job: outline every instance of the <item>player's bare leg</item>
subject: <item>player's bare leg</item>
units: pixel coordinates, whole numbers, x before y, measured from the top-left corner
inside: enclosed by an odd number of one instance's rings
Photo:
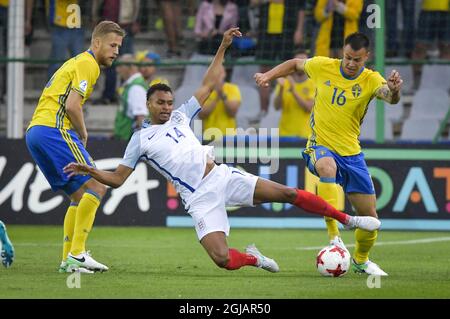
[[[226,240],[226,236],[224,232],[218,231],[207,234],[203,237],[200,242],[207,252],[208,254],[218,267],[224,268],[228,270],[235,270],[245,266],[254,266],[273,272],[278,272],[279,268],[276,262],[269,258],[264,256],[258,251],[254,245],[249,245],[246,250],[246,253],[242,253],[233,248],[229,248]]]
[[[387,276],[387,274],[376,264],[369,260],[369,252],[375,243],[377,236],[377,230],[372,231],[368,231],[360,229],[355,229],[355,241],[356,245],[353,256],[352,263],[354,271],[360,273],[366,273],[370,275],[374,275]],[[371,194],[349,193],[348,197],[353,207],[354,207],[358,216],[371,216],[377,218],[376,207],[376,196]]]
[[[357,215],[362,216],[371,216],[377,218],[378,218],[378,216],[376,210],[376,196],[373,194],[350,193],[349,193],[347,195],[350,202],[355,209]]]
[[[306,191],[293,188],[271,181],[259,177],[255,187],[254,198],[254,204],[258,204],[268,202],[277,202],[290,203],[311,213],[319,215],[333,218],[345,225],[364,229],[370,231],[378,229],[381,223],[375,217],[363,216],[351,216],[337,210],[317,195],[310,193]]]
[[[213,232],[206,235],[202,238],[200,242],[210,257],[218,267],[225,268],[229,261],[229,255],[228,253],[229,249],[227,244],[226,239],[225,233],[219,231],[217,232]]]

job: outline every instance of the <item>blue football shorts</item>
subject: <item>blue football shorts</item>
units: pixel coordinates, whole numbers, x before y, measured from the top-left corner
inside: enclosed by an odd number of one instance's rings
[[[375,189],[364,158],[364,154],[362,152],[356,155],[350,156],[341,156],[323,146],[312,146],[305,149],[302,153],[302,155],[307,164],[309,171],[313,174],[319,177],[319,175],[315,169],[315,164],[321,157],[332,157],[335,161],[337,166],[336,183],[342,186],[345,193],[375,194]]]
[[[29,152],[49,183],[53,191],[62,190],[69,195],[78,190],[85,182],[91,178],[89,175],[78,175],[68,178],[66,173],[63,172],[63,168],[71,162],[76,162],[94,166],[94,162],[73,130],[67,130],[38,125],[30,128],[26,134],[26,142]]]

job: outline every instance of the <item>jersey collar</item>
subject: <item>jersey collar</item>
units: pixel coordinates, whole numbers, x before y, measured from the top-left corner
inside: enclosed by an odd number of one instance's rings
[[[142,121],[142,128],[147,128],[151,126],[151,122],[149,118],[145,119]]]
[[[348,80],[354,80],[358,78],[360,74],[364,71],[365,67],[362,67],[360,71],[353,77],[347,76],[349,75],[346,75],[342,67],[342,61],[341,59],[340,68],[340,72],[343,77]]]
[[[90,49],[86,50],[88,51],[84,51],[90,54],[94,59],[98,66],[100,67],[100,66],[97,60],[96,59],[94,54],[92,50]]]
[[[92,54],[92,56],[95,60],[95,56],[92,50],[88,49],[87,51],[91,56]]]

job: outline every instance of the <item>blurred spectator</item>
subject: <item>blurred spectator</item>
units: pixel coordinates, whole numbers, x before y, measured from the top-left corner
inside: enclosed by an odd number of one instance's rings
[[[24,33],[25,37],[25,43],[26,47],[31,45],[33,30],[32,22],[33,20],[33,16],[34,0],[26,0],[25,15],[25,29]]]
[[[181,19],[182,15],[181,6],[179,0],[157,0],[161,9],[164,24],[164,28],[167,38],[168,49],[166,53],[166,57],[169,58],[176,56],[181,57],[181,52],[178,47],[182,37],[181,32]]]
[[[238,14],[239,20],[238,25],[242,34],[244,35],[248,33],[251,29],[249,11],[250,4],[250,0],[236,0],[234,1],[238,8]]]
[[[153,65],[147,65],[139,67],[139,71],[142,75],[149,86],[159,83],[163,83],[169,85],[168,79],[161,77],[156,77],[157,69],[157,65],[160,64],[160,56],[156,53],[151,52],[147,51],[138,51],[136,54],[136,58],[137,62],[142,62],[153,63]]]
[[[314,12],[316,20],[320,23],[320,27],[316,42],[316,46],[315,55],[320,56],[341,57],[344,38],[353,33],[358,31],[359,19],[362,10],[363,0],[318,0]]]
[[[423,0],[422,5],[422,9],[419,16],[416,43],[413,55],[413,60],[424,60],[427,56],[427,50],[431,49],[436,41],[438,45],[440,58],[450,60],[450,2],[447,0]],[[413,64],[415,88],[419,85],[421,72],[421,64]]]
[[[303,138],[308,138],[311,132],[311,128],[309,122],[312,109],[314,104],[315,88],[314,82],[303,72],[297,72],[284,78],[279,78],[278,83],[275,89],[275,96],[274,105],[277,110],[281,109],[281,116],[279,124],[280,136],[295,136]],[[295,54],[294,58],[306,59],[308,57],[304,50],[300,50]]]
[[[186,29],[191,30],[195,29],[196,13],[198,5],[197,0],[186,0],[187,10]]]
[[[401,28],[404,47],[404,53],[410,59],[414,48],[415,18],[415,1],[407,0],[391,0],[386,2],[387,41],[386,56],[389,57],[395,57],[399,55],[399,51],[400,49],[398,35],[399,25],[397,21],[399,4],[401,5],[402,19],[403,24]]]
[[[140,26],[138,22],[138,16],[140,8],[140,0],[94,0],[92,7],[92,22],[94,26],[103,20],[109,20],[118,23],[126,32],[119,54],[134,54],[134,35],[140,31]],[[115,68],[112,67],[105,70],[105,85],[100,100],[93,102],[96,104],[108,104],[114,102],[116,97],[115,94],[117,77]]]
[[[229,0],[203,0],[200,5],[196,15],[195,34],[200,39],[198,52],[207,55],[214,55],[222,40],[223,33],[229,28],[237,26],[239,18],[237,5]]]
[[[237,25],[239,27],[243,37],[233,39],[233,50],[231,51],[231,55],[238,58],[246,56],[250,56],[254,57],[256,53],[256,49],[257,43],[256,38],[257,38],[259,23],[259,7],[254,4],[251,0],[232,0],[237,5],[238,9],[238,17],[239,17]]]
[[[133,64],[121,64],[117,66],[117,72],[122,80],[124,81],[122,85],[118,90],[120,101],[120,105],[116,115],[114,133],[115,138],[128,141],[131,137],[134,131],[139,130],[143,119],[149,114],[146,105],[146,93],[148,88],[148,84],[138,70],[137,66]],[[124,54],[118,58],[118,62],[124,62],[131,63],[135,62],[134,57],[130,54]]]
[[[182,14],[186,21],[185,26],[186,30],[193,30],[195,26],[196,14],[196,13],[198,6],[198,0],[185,0],[183,3],[183,8],[180,7],[180,9],[183,13]],[[164,29],[164,25],[163,18],[161,17],[156,17],[155,23],[154,25],[156,30],[160,31]],[[179,29],[178,31],[180,34],[180,38],[182,38],[182,33]],[[186,12],[183,12],[183,9],[186,9]],[[180,43],[177,44],[180,45]]]
[[[0,0],[0,44],[1,44],[0,48],[0,52],[1,56],[6,56],[6,50],[7,38],[8,16],[8,12],[9,0]]]
[[[210,135],[205,135],[207,129],[212,128],[217,128],[221,132],[223,136],[228,135],[235,135],[236,125],[236,115],[241,103],[241,94],[238,86],[229,82],[225,82],[226,74],[225,68],[222,66],[221,74],[217,77],[214,90],[204,104],[199,114],[199,118],[203,120],[203,126],[204,138],[207,140],[214,138]],[[215,133],[211,131],[208,133],[212,134]]]
[[[75,56],[84,50],[84,30],[81,25],[81,12],[75,10],[69,10],[69,5],[77,5],[80,3],[76,0],[46,0],[45,3],[47,16],[50,27],[52,45],[51,46],[50,60],[60,60],[62,61],[67,59],[67,52],[69,52],[71,57]],[[48,78],[50,78],[56,70],[60,67],[62,63],[58,62],[50,65],[48,71]]]
[[[260,14],[258,38],[258,42],[256,56],[257,60],[264,60],[271,63],[288,59],[292,56],[294,45],[298,46],[302,45],[303,39],[304,13],[305,1],[299,0],[252,0],[252,5],[260,5]],[[260,118],[266,114],[269,107],[270,87],[260,87],[261,107],[261,113],[257,116]],[[270,65],[263,65],[260,72],[267,72],[271,67]]]

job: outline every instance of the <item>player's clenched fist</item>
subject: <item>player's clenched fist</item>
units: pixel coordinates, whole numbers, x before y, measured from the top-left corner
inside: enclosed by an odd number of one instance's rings
[[[254,78],[258,86],[267,87],[269,86],[269,80],[265,73],[256,73],[254,76]]]
[[[400,76],[400,75],[396,70],[392,70],[392,71],[387,81],[388,86],[390,90],[396,92],[400,91],[403,81]]]

